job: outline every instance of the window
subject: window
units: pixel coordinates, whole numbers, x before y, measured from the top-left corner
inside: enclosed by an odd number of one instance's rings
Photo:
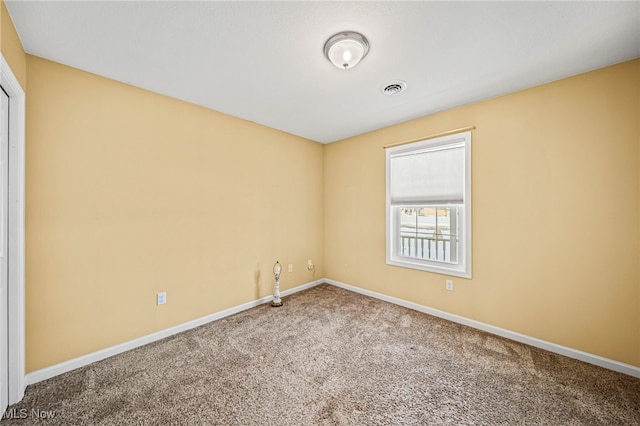
[[[465,132],[388,148],[386,152],[387,189],[387,264],[470,278],[471,274],[471,132]]]

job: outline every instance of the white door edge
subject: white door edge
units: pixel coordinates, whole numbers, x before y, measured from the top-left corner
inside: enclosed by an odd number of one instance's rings
[[[9,96],[10,107],[11,111],[9,125],[10,136],[9,141],[9,160],[8,217],[10,225],[8,232],[8,266],[9,270],[8,283],[8,333],[9,351],[8,355],[9,375],[9,388],[8,403],[13,404],[19,402],[24,395],[25,385],[25,253],[25,100],[25,93],[10,67],[4,56],[0,52],[0,84]]]

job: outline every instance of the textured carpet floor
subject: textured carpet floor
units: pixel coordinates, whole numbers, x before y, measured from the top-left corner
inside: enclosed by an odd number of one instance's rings
[[[640,379],[633,378],[328,285],[322,285],[284,298],[284,306],[278,309],[263,305],[28,387],[23,402],[8,408],[15,418],[23,414],[25,419],[4,419],[1,424],[122,425],[134,424],[217,425],[426,425],[436,424],[517,425],[640,425]],[[38,420],[33,412],[54,412],[54,418]]]

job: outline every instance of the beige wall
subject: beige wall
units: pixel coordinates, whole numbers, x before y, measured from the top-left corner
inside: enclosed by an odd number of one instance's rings
[[[273,292],[272,265],[278,258],[286,267],[280,284],[284,290],[322,277],[322,215],[323,145],[298,137],[152,93],[36,57],[28,56],[26,209],[27,309],[27,371],[32,371],[268,295]],[[168,304],[155,306],[155,294],[166,290]],[[316,264],[315,274],[305,268],[308,257]],[[288,263],[294,264],[294,273],[285,271]]]
[[[7,9],[4,1],[0,0],[0,49],[3,55],[23,89],[26,91],[26,56],[19,38]]]
[[[465,106],[325,146],[324,174],[325,276],[336,280],[619,361],[640,366],[639,191],[639,109],[640,59],[497,98]],[[454,278],[455,291],[445,292],[445,276],[389,266],[385,262],[385,164],[383,145],[471,125],[477,126],[472,140],[473,194],[473,280]]]

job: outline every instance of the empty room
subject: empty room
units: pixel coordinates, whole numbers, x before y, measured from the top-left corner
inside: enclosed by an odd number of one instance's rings
[[[0,425],[143,425],[640,425],[640,2],[226,1],[0,1]]]

